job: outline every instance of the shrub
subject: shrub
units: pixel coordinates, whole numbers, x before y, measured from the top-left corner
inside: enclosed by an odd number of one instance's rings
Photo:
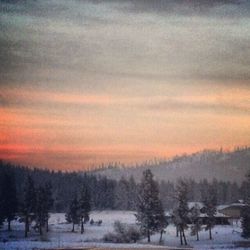
[[[139,229],[137,228],[139,227],[133,226],[129,226],[127,231],[128,237],[130,240],[131,242],[132,240],[135,244],[141,237],[141,234]]]
[[[43,232],[42,236],[41,234],[40,237],[40,241],[45,242],[49,242],[50,241],[49,236],[47,232]]]
[[[105,235],[104,235],[103,239],[105,242],[122,243],[129,243],[134,242],[134,243],[141,238],[141,233],[138,227],[133,225],[129,225],[124,223],[122,223],[119,221],[115,221],[114,226],[114,233],[108,233]]]

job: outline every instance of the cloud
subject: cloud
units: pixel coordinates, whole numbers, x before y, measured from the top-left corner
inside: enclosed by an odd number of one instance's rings
[[[183,16],[175,12],[164,15],[154,12],[140,12],[136,14],[132,11],[125,12],[122,7],[135,6],[139,9],[158,7],[164,11],[164,6],[171,5],[173,1],[140,1],[114,1],[59,1],[44,1],[18,2],[14,5],[3,3],[1,19],[2,29],[0,35],[0,83],[15,85],[19,83],[31,84],[38,86],[46,84],[51,86],[59,83],[62,87],[69,84],[90,86],[88,82],[84,80],[86,76],[94,77],[98,75],[107,78],[116,78],[116,84],[119,84],[119,78],[144,79],[172,81],[172,80],[191,79],[197,81],[204,79],[211,79],[217,84],[226,81],[235,81],[245,83],[250,80],[249,65],[250,52],[248,46],[250,39],[248,32],[250,24],[249,18],[242,14],[238,9],[242,9],[248,3],[234,4],[232,8],[235,15],[225,16],[223,11],[229,7],[219,7],[227,1],[200,1],[201,6],[213,2],[217,7],[212,10],[208,10],[206,15],[189,14]],[[185,5],[181,0],[177,5]],[[189,1],[192,5],[196,1]],[[94,87],[98,87],[96,83]]]
[[[159,110],[159,111],[168,110],[179,112],[184,110],[193,112],[196,111],[202,111],[219,113],[249,115],[250,105],[250,91],[243,90],[234,93],[231,91],[226,91],[222,94],[192,95],[191,94],[171,96],[157,95],[149,97],[135,95],[133,96],[101,95],[85,95],[81,93],[37,91],[31,90],[14,89],[0,88],[1,92],[5,94],[0,96],[1,107],[9,109],[17,109],[34,108],[43,110],[52,107],[58,110],[62,110],[67,109],[72,110],[93,110],[114,109],[114,108],[123,110],[127,108],[134,108],[138,110]]]
[[[2,106],[20,106],[18,107],[34,105],[37,106],[44,104],[49,106],[54,105],[52,106],[61,105],[79,105],[83,107],[86,106],[90,107],[93,106],[105,106],[113,103],[114,101],[112,97],[107,95],[92,95],[74,94],[59,92],[56,93],[43,91],[28,90],[14,89],[0,88],[4,94],[0,95],[0,101],[2,102]]]
[[[228,15],[236,13],[238,14],[246,15],[250,14],[246,11],[246,7],[249,8],[250,6],[248,2],[243,0],[188,0],[190,1],[182,0],[146,0],[126,0],[122,1],[118,0],[108,0],[104,1],[96,0],[89,0],[89,2],[97,4],[114,3],[117,8],[127,12],[142,13],[157,13],[163,15],[166,13],[175,13],[187,15],[194,14],[200,14],[205,15],[210,14]]]
[[[234,114],[239,115],[245,115],[250,116],[250,106],[248,105],[249,106],[234,105],[226,103],[219,103],[213,102],[215,103],[197,102],[185,102],[179,101],[170,100],[166,101],[163,101],[156,104],[151,104],[147,107],[155,111],[163,111],[163,110],[167,111],[171,110],[173,112],[179,112],[177,111],[186,112],[190,112],[191,109],[193,113],[198,111],[203,112],[210,112],[214,114],[218,113],[219,114],[226,114],[230,115]]]
[[[58,0],[24,1],[1,1],[0,20],[0,100],[2,153],[10,157],[27,162],[33,160],[28,156],[34,154],[37,164],[46,162],[45,155],[50,155],[47,164],[51,166],[62,161],[69,167],[71,163],[79,166],[79,162],[107,161],[111,159],[146,159],[148,155],[165,155],[162,145],[169,149],[175,146],[181,150],[180,145],[184,145],[187,150],[195,143],[197,149],[207,145],[223,144],[230,145],[249,142],[250,58],[250,32],[249,1],[199,1],[127,0],[79,1]],[[81,150],[88,146],[98,153]],[[59,145],[70,151],[68,157]],[[4,145],[13,145],[13,148],[4,149]],[[14,145],[25,146],[23,151]],[[32,145],[37,145],[37,151],[32,149]],[[110,145],[109,151],[103,150]]]
[[[183,95],[168,97],[159,97],[152,100],[146,105],[149,109],[155,112],[170,112],[168,111],[179,113],[183,112],[189,114],[201,113],[205,114],[222,115],[243,116],[248,117],[250,114],[250,91],[236,89],[231,91],[225,90],[221,93],[215,94]]]
[[[117,146],[93,147],[86,147],[62,146],[58,145],[51,147],[36,147],[29,145],[16,144],[2,145],[0,142],[0,154],[3,159],[18,163],[26,164],[29,166],[33,166],[53,169],[70,170],[70,171],[74,170],[85,169],[92,166],[96,167],[99,164],[111,162],[118,162],[131,163],[136,160],[141,161],[145,159],[145,157],[152,156],[153,152],[153,148],[142,149],[138,146],[124,145]],[[33,159],[29,159],[31,155]]]

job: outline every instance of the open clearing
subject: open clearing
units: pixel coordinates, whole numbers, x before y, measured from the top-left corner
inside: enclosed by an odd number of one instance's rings
[[[69,249],[76,248],[81,249],[85,248],[92,249],[113,249],[123,248],[123,250],[134,248],[161,249],[176,249],[180,248],[179,240],[175,235],[176,233],[174,225],[169,225],[166,230],[166,232],[163,236],[163,245],[158,246],[159,234],[153,235],[151,244],[148,244],[145,239],[135,244],[123,244],[105,243],[102,239],[105,233],[113,231],[113,225],[116,220],[118,220],[124,223],[133,224],[135,223],[135,219],[134,212],[128,211],[93,211],[90,216],[95,221],[102,220],[102,226],[86,224],[84,234],[80,234],[78,226],[76,226],[76,233],[71,233],[72,225],[66,223],[64,213],[59,213],[51,214],[49,224],[50,232],[44,236],[40,236],[32,231],[28,239],[24,239],[24,223],[13,222],[12,228],[12,232],[8,233],[6,230],[6,226],[1,230],[0,237],[0,250],[20,250],[43,249],[56,249],[60,248]],[[216,226],[213,230],[213,241],[208,240],[208,232],[203,229],[200,233],[200,241],[197,243],[195,236],[190,236],[190,230],[186,231],[189,248],[200,249],[231,249],[235,248],[235,242],[239,242],[248,243],[240,237],[241,229],[239,225],[228,226]],[[237,249],[250,249],[247,244],[238,246]],[[3,243],[4,239],[8,242]]]

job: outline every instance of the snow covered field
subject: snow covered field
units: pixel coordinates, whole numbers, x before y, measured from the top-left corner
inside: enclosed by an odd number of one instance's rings
[[[50,232],[46,235],[40,236],[32,231],[28,239],[24,239],[24,224],[16,222],[12,222],[12,232],[8,233],[6,230],[6,224],[2,230],[1,228],[0,237],[0,250],[28,250],[38,248],[67,247],[85,247],[89,246],[94,247],[116,247],[137,248],[156,247],[159,240],[159,234],[153,235],[151,245],[147,244],[145,239],[136,244],[118,244],[104,243],[102,239],[105,233],[113,231],[113,225],[114,221],[118,220],[122,222],[131,224],[135,223],[135,219],[134,212],[128,211],[93,211],[90,216],[95,221],[102,220],[101,226],[86,224],[84,234],[80,234],[78,226],[75,227],[76,231],[75,233],[71,233],[72,225],[66,223],[64,214],[60,213],[51,214],[49,222]],[[213,230],[213,235],[214,239],[212,241],[208,240],[208,232],[204,230],[200,232],[200,241],[197,243],[195,236],[190,236],[190,232],[187,230],[187,238],[189,246],[195,249],[233,249],[235,241],[244,241],[240,236],[241,228],[235,224],[234,226],[216,226]],[[179,240],[175,235],[175,227],[169,224],[163,237],[164,241],[164,246],[179,247]],[[3,244],[3,240],[7,240],[7,242]]]

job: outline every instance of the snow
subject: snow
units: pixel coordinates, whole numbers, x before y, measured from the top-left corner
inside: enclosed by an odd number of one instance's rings
[[[202,209],[204,206],[205,205],[201,202],[188,202],[188,208],[191,209],[195,207],[196,206],[200,209]]]
[[[220,218],[225,217],[223,218],[228,218],[230,217],[226,215],[217,211],[216,212],[214,216]],[[203,217],[207,217],[209,216],[205,213],[202,213],[198,216]]]
[[[49,222],[50,232],[46,235],[41,237],[35,232],[31,231],[29,238],[25,239],[24,236],[24,224],[16,221],[12,223],[12,227],[13,231],[9,233],[5,230],[7,229],[6,224],[0,232],[0,250],[29,250],[37,248],[68,247],[90,247],[129,248],[146,248],[155,247],[163,248],[158,244],[159,238],[159,234],[153,235],[151,245],[146,242],[146,238],[135,244],[118,244],[104,243],[102,239],[105,233],[113,231],[113,225],[116,220],[118,220],[124,223],[132,224],[136,223],[134,214],[136,212],[128,211],[95,211],[90,214],[90,218],[93,218],[94,221],[102,220],[102,226],[86,224],[84,234],[80,235],[80,229],[77,225],[75,228],[77,232],[71,233],[72,225],[66,223],[64,213],[52,213]],[[195,236],[190,236],[190,231],[187,231],[186,234],[189,246],[195,249],[230,249],[234,247],[234,241],[243,241],[240,235],[241,230],[239,225],[228,225],[226,226],[216,226],[213,230],[213,240],[208,240],[208,232],[203,229],[200,233],[200,240],[198,243]],[[176,233],[174,225],[169,225],[166,230],[166,232],[163,236],[164,246],[179,247],[180,247],[179,239],[175,235]],[[7,239],[7,243],[3,243],[3,239]]]
[[[231,203],[233,204],[223,205],[219,205],[217,208],[219,211],[224,209],[227,208],[232,208],[230,207],[234,208],[236,207],[237,208],[241,208],[246,206],[246,204],[242,203]]]

